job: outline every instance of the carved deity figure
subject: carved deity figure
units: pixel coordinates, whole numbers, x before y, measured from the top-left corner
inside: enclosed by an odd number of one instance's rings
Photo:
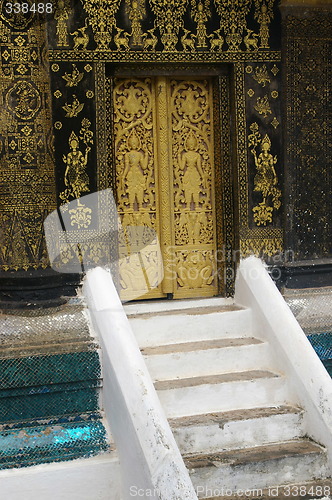
[[[261,7],[261,12],[258,17],[258,21],[260,25],[260,33],[259,31],[261,41],[260,43],[260,47],[263,48],[269,48],[268,42],[269,38],[269,25],[271,20],[267,7],[265,3],[263,3]]]
[[[54,17],[57,22],[56,26],[57,44],[58,47],[66,47],[69,45],[68,40],[68,35],[67,22],[69,18],[69,13],[64,1],[60,0],[58,2],[58,6],[55,12]]]
[[[66,164],[66,168],[64,176],[64,182],[70,193],[73,197],[78,199],[83,192],[89,191],[89,177],[85,170],[87,165],[88,153],[90,149],[89,147],[86,148],[85,155],[78,149],[79,145],[78,138],[74,132],[72,132],[69,139],[69,145],[71,150],[68,154],[63,156],[63,160]]]
[[[266,134],[261,143],[261,149],[262,151],[257,158],[255,149],[252,150],[254,155],[255,163],[257,170],[257,174],[255,175],[254,182],[255,186],[254,191],[261,191],[263,196],[263,203],[266,204],[266,199],[268,195],[273,194],[278,181],[277,178],[274,166],[277,161],[277,156],[273,157],[271,153],[269,152],[271,147],[271,142],[268,136]]]
[[[206,39],[207,35],[206,30],[206,23],[208,19],[208,17],[204,10],[204,6],[201,0],[198,4],[197,8],[197,12],[194,17],[195,22],[196,20],[197,26],[197,46],[198,48],[202,48],[207,47]]]
[[[146,180],[143,171],[147,168],[148,162],[148,156],[146,152],[141,151],[141,142],[134,128],[129,136],[127,142],[128,151],[125,154],[124,161],[125,165],[123,175],[123,177],[127,186],[129,206],[134,207],[136,197],[138,203],[141,208],[144,200],[144,195],[146,184]]]
[[[193,199],[196,209],[199,205],[199,195],[201,191],[201,186],[204,181],[204,175],[201,164],[202,164],[200,153],[197,151],[198,147],[198,143],[196,138],[192,131],[190,131],[185,141],[185,152],[179,154],[178,159],[180,169],[184,171],[182,178],[182,185],[187,205],[188,207]]]

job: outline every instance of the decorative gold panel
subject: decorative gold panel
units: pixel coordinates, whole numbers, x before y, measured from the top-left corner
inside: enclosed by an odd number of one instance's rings
[[[212,94],[212,86],[208,80],[189,81],[185,80],[171,80],[170,86],[171,137],[173,173],[173,184],[172,205],[173,213],[176,277],[176,286],[173,292],[175,297],[215,295],[216,291],[216,285],[214,259],[216,247],[215,241],[213,172],[213,127],[211,98]]]
[[[212,83],[207,79],[194,80],[158,78],[123,79],[117,80],[113,91],[115,152],[118,208],[124,230],[119,242],[120,270],[120,282],[123,299],[137,298],[140,291],[144,294],[146,289],[155,285],[161,279],[157,274],[155,263],[158,256],[154,241],[138,256],[126,257],[128,251],[127,226],[143,226],[143,240],[151,237],[151,229],[155,230],[161,243],[165,273],[163,282],[144,297],[155,297],[170,293],[175,297],[211,296],[217,293],[217,283],[214,260],[216,245],[214,214],[213,148]]]
[[[156,273],[155,263],[158,256],[155,240],[143,250],[135,255],[130,256],[128,226],[145,227],[140,237],[148,242],[151,238],[151,229],[159,233],[159,215],[156,209],[158,205],[158,172],[156,166],[155,103],[154,86],[150,78],[141,79],[117,80],[113,93],[114,107],[114,127],[116,174],[118,209],[123,230],[120,234],[119,248],[120,268],[120,283],[122,291],[122,298],[128,300],[144,295],[147,288],[152,288],[147,297],[153,297],[162,296],[161,286],[154,288],[160,278]]]

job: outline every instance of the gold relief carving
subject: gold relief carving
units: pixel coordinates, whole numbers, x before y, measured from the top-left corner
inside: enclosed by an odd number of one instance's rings
[[[129,43],[129,38],[130,34],[121,29],[117,27],[116,28],[116,33],[114,37],[114,43],[115,43],[118,50],[123,50],[128,51],[130,50]]]
[[[275,129],[278,127],[279,123],[279,122],[275,116],[271,122],[271,124],[274,128]]]
[[[213,125],[212,118],[211,89],[209,81],[205,80],[192,81],[180,80],[170,80],[171,96],[173,179],[175,237],[174,244],[182,252],[176,252],[181,258],[177,265],[177,282],[178,288],[174,296],[184,296],[184,289],[192,289],[192,294],[201,293],[203,288],[207,288],[212,295],[215,291],[216,282],[213,278],[214,267],[211,256],[216,249],[215,230],[213,220],[214,193],[213,186]],[[191,250],[182,251],[182,245],[193,245]],[[190,266],[198,274],[195,278],[190,275]]]
[[[156,186],[157,180],[156,175],[155,156],[156,152],[155,143],[156,138],[153,136],[154,116],[152,80],[148,78],[143,79],[120,80],[116,81],[113,92],[116,184],[118,208],[121,219],[123,230],[120,234],[119,248],[121,297],[128,300],[133,296],[137,297],[137,292],[144,294],[149,291],[152,296],[160,296],[160,287],[153,289],[159,278],[159,272],[156,264],[159,258],[155,240],[151,234],[151,227],[159,234],[159,217],[156,212],[157,200]],[[141,229],[141,239],[150,243],[136,255],[132,254],[128,255],[128,226],[131,227],[130,241],[135,240],[132,230],[133,226]]]
[[[192,16],[197,25],[196,32],[197,44],[197,48],[207,48],[207,38],[206,23],[211,15],[210,8],[210,4],[209,0],[205,0],[204,3],[200,0],[196,1],[197,0],[191,0]]]
[[[40,110],[41,104],[41,99],[39,91],[29,82],[23,80],[21,81],[17,81],[9,90],[6,95],[6,104],[9,110],[18,118],[24,120],[31,120],[36,114]]]
[[[88,15],[88,20],[93,30],[95,42],[97,43],[97,50],[107,50],[111,41],[113,29],[116,27],[115,15],[120,7],[121,0],[114,0],[111,2],[106,2],[102,0],[82,0],[84,9]]]
[[[54,14],[54,18],[56,21],[56,27],[57,47],[69,47],[67,22],[68,22],[70,11],[70,4],[68,0],[58,0],[56,8]]]
[[[174,297],[189,296],[209,296],[217,292],[217,281],[214,276],[215,266],[212,260],[216,247],[213,211],[214,201],[212,164],[213,160],[211,85],[207,80],[196,81],[178,80],[159,77],[155,79],[145,78],[116,81],[113,93],[116,176],[118,208],[124,229],[123,241],[119,244],[119,255],[123,256],[120,267],[120,280],[123,298],[133,297],[133,291],[145,293],[146,284],[157,280],[156,267],[157,250],[154,244],[148,247],[140,263],[137,256],[126,257],[126,228],[134,225],[154,229],[160,238],[164,261],[165,276],[162,284],[154,291],[150,291],[148,296],[161,296],[165,293],[174,293]],[[198,275],[194,277],[190,274],[189,267],[194,267]]]
[[[258,36],[257,34],[247,28],[246,27],[247,34],[245,35],[243,40],[247,50],[250,51],[251,49],[255,51],[258,50],[258,39],[257,41]]]
[[[131,22],[131,28],[132,44],[135,46],[141,46],[143,42],[143,33],[141,23],[145,16],[146,15],[145,0],[126,0],[126,7],[128,14],[129,19]]]
[[[153,121],[152,110],[151,80],[127,80],[116,86],[114,90],[114,104],[117,112],[114,119],[116,139],[115,145],[118,180],[118,186],[117,190],[119,206],[121,211],[128,209],[138,210],[145,209],[149,206],[155,207],[154,184],[155,184],[153,158],[153,140],[151,132]]]
[[[222,51],[222,48],[224,44],[224,39],[222,35],[221,34],[221,30],[219,29],[217,30],[216,30],[212,33],[213,34],[207,35],[210,40],[210,50],[213,51]]]
[[[247,92],[248,96],[251,98],[253,97],[255,93],[253,89],[249,89]]]
[[[86,97],[90,99],[94,97],[94,92],[90,90],[87,90],[86,93]]]
[[[220,16],[220,27],[224,32],[225,36],[225,40],[228,46],[228,51],[239,51],[242,40],[243,34],[247,27],[246,16],[248,15],[251,5],[251,0],[242,0],[240,4],[231,2],[225,2],[221,0],[214,0],[217,11]]]
[[[158,0],[150,0],[151,6],[156,18],[155,24],[159,29],[161,37],[161,41],[164,47],[164,52],[169,52],[176,51],[176,44],[178,41],[179,30],[183,27],[183,16],[187,8],[188,0],[171,0],[167,2],[161,2]]]
[[[268,98],[268,97],[267,93],[264,97],[258,97],[255,105],[254,108],[259,114],[263,115],[264,118],[267,118],[269,114],[272,114]]]
[[[64,177],[64,182],[66,189],[58,195],[64,203],[68,203],[71,198],[80,198],[82,194],[89,191],[89,178],[86,170],[88,159],[88,153],[90,152],[93,141],[93,133],[90,129],[91,123],[86,118],[82,120],[82,124],[79,136],[81,141],[85,144],[85,154],[82,153],[79,148],[79,140],[76,134],[72,131],[68,141],[69,143],[70,151],[67,155],[63,155],[63,161],[66,165]]]
[[[254,157],[256,169],[256,174],[254,180],[254,190],[262,193],[263,199],[261,203],[253,208],[254,220],[258,226],[267,224],[272,222],[273,209],[278,210],[281,205],[280,199],[281,195],[281,190],[277,187],[278,181],[274,166],[277,162],[277,157],[270,154],[271,142],[267,134],[262,139],[259,132],[257,123],[253,123],[250,128],[252,132],[248,137],[248,144]],[[256,148],[260,144],[261,148],[261,152],[257,157]],[[270,206],[268,202],[270,198],[272,202],[272,206]]]
[[[62,123],[60,121],[56,121],[54,124],[54,127],[58,130],[60,130],[62,127]]]
[[[143,50],[149,50],[154,51],[157,44],[158,40],[157,36],[154,34],[155,28],[151,29],[146,31],[148,32],[142,34],[143,40]]]
[[[66,82],[66,86],[73,87],[77,86],[79,82],[83,79],[84,74],[78,70],[76,64],[72,63],[72,72],[71,74],[66,72],[64,74],[62,77]]]
[[[271,94],[272,98],[276,99],[277,97],[278,99],[279,93],[278,91],[277,91],[272,91]]]
[[[84,103],[80,103],[76,95],[74,93],[73,96],[73,100],[72,104],[65,103],[65,105],[61,107],[65,112],[66,110],[66,114],[65,116],[70,118],[77,117],[78,114],[82,111],[84,107]]]
[[[85,21],[85,26],[81,28],[79,28],[75,31],[71,33],[70,33],[72,37],[73,35],[74,43],[73,50],[80,50],[85,51],[89,42],[89,36],[86,32],[87,28],[88,28],[87,23],[87,21]]]
[[[271,257],[283,251],[283,242],[282,238],[266,238],[262,237],[258,239],[253,238],[249,238],[241,239],[240,243],[240,247],[241,257],[244,258],[250,255],[254,255],[259,256],[266,255]]]
[[[273,8],[274,0],[267,0],[262,2],[261,0],[255,0],[255,9],[256,7],[255,17],[260,25],[259,36],[260,34],[260,48],[269,48],[269,27],[270,23],[274,16],[273,13]]]
[[[274,64],[275,65],[272,67],[271,71],[275,77],[279,71],[279,68]]]
[[[266,84],[271,82],[270,76],[268,75],[268,71],[266,66],[265,64],[260,67],[258,65],[255,69],[255,73],[253,77],[256,81],[264,87],[266,86]]]
[[[54,73],[55,72],[59,71],[60,68],[58,64],[55,63],[51,65],[51,69]]]
[[[62,92],[58,89],[54,92],[54,96],[58,99],[62,96]]]
[[[77,229],[88,228],[91,223],[91,216],[92,210],[88,207],[87,207],[78,200],[77,201],[77,207],[69,210],[70,218],[72,227],[77,225]]]
[[[184,51],[191,50],[189,51],[194,51],[195,49],[195,36],[189,33],[191,32],[183,27],[184,35],[181,36],[181,41],[183,48]]]
[[[215,267],[213,253],[209,250],[202,251],[196,250],[191,251],[184,250],[176,253],[177,262],[176,266],[177,278],[177,283],[182,293],[188,294],[189,290],[195,290],[200,289],[202,294],[204,289],[208,290],[214,282],[214,271]]]

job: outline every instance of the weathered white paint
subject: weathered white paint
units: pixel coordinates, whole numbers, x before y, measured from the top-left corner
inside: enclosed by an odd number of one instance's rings
[[[209,420],[207,414],[207,423],[195,423],[193,418],[187,425],[182,424],[177,427],[176,419],[172,424],[173,432],[181,453],[185,454],[196,453],[215,453],[222,450],[227,450],[253,447],[273,443],[292,440],[301,438],[304,434],[303,425],[303,416],[301,411],[297,412],[283,413],[265,416],[263,414],[252,418],[246,418],[234,416],[232,420],[224,421],[222,413],[217,421]]]
[[[263,407],[267,407],[273,405],[281,405],[288,404],[295,399],[289,394],[287,380],[283,377],[274,377],[272,378],[262,378],[251,380],[241,380],[237,381],[213,384],[206,384],[190,387],[185,387],[173,389],[158,390],[159,397],[168,418],[181,417],[206,413]]]
[[[205,340],[209,340],[228,337],[234,338],[235,337],[252,336],[252,312],[248,309],[229,311],[209,312],[207,307],[208,317],[204,314],[196,314],[189,309],[172,314],[171,312],[162,316],[151,314],[146,316],[138,314],[133,317],[129,317],[130,322],[138,343],[140,347],[158,345]],[[192,310],[196,308],[195,302],[192,302]]]
[[[0,498],[4,500],[107,500],[121,500],[120,464],[116,453],[104,453],[96,457],[56,463],[44,464],[25,468],[4,470],[0,471]]]
[[[236,302],[252,309],[255,327],[261,337],[265,337],[271,345],[280,364],[294,390],[297,394],[301,405],[306,411],[306,431],[308,435],[318,442],[326,446],[331,466],[332,462],[332,380],[322,364],[298,323],[267,272],[264,265],[258,258],[251,257],[241,262],[237,274],[235,298]]]
[[[185,352],[176,352],[169,354],[151,354],[144,356],[145,361],[150,374],[153,380],[162,380],[193,377],[235,372],[257,369],[257,365],[262,370],[267,370],[271,369],[273,365],[269,345],[265,342],[258,344],[251,344],[247,345],[204,349]]]
[[[104,380],[104,400],[106,416],[120,457],[124,499],[133,498],[133,489],[148,492],[148,498],[192,500],[197,498],[194,489],[157,395],[114,285],[110,273],[100,268],[96,268],[87,273],[83,289],[92,319],[93,326],[98,333],[102,349]]]

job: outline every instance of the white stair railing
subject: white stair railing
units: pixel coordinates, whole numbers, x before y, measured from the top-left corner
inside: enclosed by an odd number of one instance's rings
[[[306,431],[309,436],[326,447],[332,471],[332,380],[311,345],[305,334],[269,275],[262,261],[255,257],[249,257],[241,262],[237,274],[235,289],[235,303],[251,308],[253,313],[255,331],[269,342],[282,370],[286,375],[291,387],[296,394],[302,406],[306,411]]]
[[[83,291],[88,307],[93,327],[99,338],[102,352],[104,409],[119,455],[122,473],[123,499],[128,500],[135,497],[163,500],[197,500],[194,488],[164,413],[142,356],[112,279],[111,274],[102,268],[95,268],[86,274]]]

